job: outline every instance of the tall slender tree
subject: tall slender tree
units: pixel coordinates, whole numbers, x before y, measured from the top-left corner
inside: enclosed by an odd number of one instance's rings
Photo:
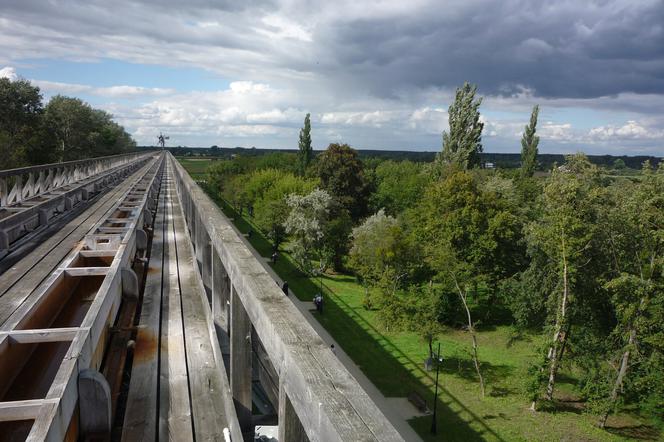
[[[311,142],[311,132],[310,115],[308,112],[304,121],[304,125],[299,134],[299,141],[298,162],[300,175],[304,175],[311,161],[313,154]]]
[[[546,381],[545,400],[552,401],[563,351],[569,339],[572,325],[578,325],[589,318],[575,318],[587,300],[599,291],[596,284],[597,274],[602,269],[601,256],[601,244],[598,238],[601,234],[597,220],[603,206],[602,193],[599,183],[599,171],[583,154],[568,157],[565,165],[555,168],[548,183],[545,187],[542,200],[543,215],[529,227],[528,238],[532,254],[542,253],[543,257],[542,263],[555,281],[551,290],[548,304],[552,307],[551,316],[551,327],[552,337],[546,357],[548,368],[548,376]],[[539,265],[540,260],[534,258],[531,265]],[[535,410],[535,401],[531,407]]]
[[[480,165],[480,154],[483,150],[481,139],[481,135],[484,125],[480,120],[479,107],[482,101],[481,97],[475,98],[477,86],[465,82],[463,86],[457,89],[454,103],[450,105],[448,112],[449,126],[449,132],[443,132],[443,149],[439,158],[443,163],[455,165],[462,169],[469,169]]]
[[[630,382],[630,372],[647,365],[652,356],[661,352],[662,344],[651,345],[661,341],[662,325],[657,310],[664,297],[664,166],[655,174],[646,162],[641,180],[635,183],[612,186],[614,206],[602,212],[606,219],[605,226],[608,233],[608,250],[613,259],[611,260],[613,277],[606,282],[617,321],[613,334],[619,344],[611,360],[612,384],[598,423],[600,427],[604,428],[609,415],[617,406],[621,395],[636,396],[633,391],[629,391],[631,384],[646,384],[643,379]]]
[[[529,124],[525,128],[522,136],[521,143],[522,148],[521,153],[521,176],[525,178],[533,176],[537,163],[539,136],[536,135],[536,129],[539,110],[539,106],[535,105],[532,111]]]

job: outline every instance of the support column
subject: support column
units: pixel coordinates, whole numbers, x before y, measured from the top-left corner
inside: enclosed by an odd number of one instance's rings
[[[210,239],[206,231],[203,236],[202,259],[201,275],[204,286],[209,299],[211,300],[212,282],[212,248]]]
[[[230,299],[230,286],[227,273],[216,251],[212,248],[211,252],[212,272],[212,314],[214,322],[222,327],[228,333],[229,326],[227,318],[228,303]]]
[[[252,365],[251,332],[252,324],[235,289],[231,284],[231,312],[230,337],[231,345],[230,366],[231,390],[234,401],[239,423],[243,434],[251,436],[250,440],[253,440],[252,411]]]
[[[285,383],[280,378],[279,385],[278,427],[278,441],[299,442],[310,442],[299,419],[285,390]]]

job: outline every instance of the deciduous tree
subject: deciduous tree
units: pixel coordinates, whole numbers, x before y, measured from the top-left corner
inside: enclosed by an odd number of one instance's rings
[[[368,300],[370,287],[375,287],[388,276],[391,294],[398,288],[399,283],[415,268],[413,247],[397,219],[388,215],[382,210],[369,217],[359,226],[354,228],[351,235],[352,243],[349,255],[349,264],[365,288],[365,304]]]
[[[609,358],[615,368],[612,375],[613,384],[605,401],[598,425],[603,428],[611,411],[615,409],[631,372],[639,365],[646,365],[649,360],[662,357],[664,329],[657,311],[664,303],[664,166],[655,174],[647,164],[643,171],[643,179],[633,184],[622,183],[611,187],[612,205],[602,212],[606,222],[602,223],[608,232],[613,277],[606,282],[616,317],[616,324],[611,341],[620,343]]]
[[[0,78],[0,169],[4,169],[21,166],[25,163],[27,152],[30,148],[41,147],[35,136],[41,126],[41,116],[43,112],[42,99],[39,88],[31,85],[29,81],[20,79],[13,81],[7,78]]]
[[[316,269],[312,264],[312,260],[318,260],[321,272],[325,267],[323,251],[323,242],[325,225],[328,220],[330,206],[332,198],[325,190],[316,189],[306,195],[300,195],[292,194],[287,197],[287,201],[290,211],[284,225],[286,231],[292,238],[290,248],[294,258],[302,270],[310,274],[316,273]]]
[[[255,222],[258,226],[274,244],[276,250],[285,238],[286,231],[284,225],[289,213],[289,208],[287,202],[287,196],[292,194],[301,195],[307,194],[313,190],[316,184],[316,180],[308,180],[289,173],[282,172],[269,188],[265,189],[261,196],[253,202]]]
[[[591,164],[583,154],[569,157],[565,165],[555,168],[544,190],[543,201],[543,215],[529,227],[529,240],[531,249],[547,257],[542,261],[534,260],[535,264],[542,262],[546,269],[555,273],[555,283],[549,296],[549,304],[552,308],[552,337],[547,354],[548,373],[545,396],[548,401],[552,400],[562,352],[567,344],[575,312],[588,298],[596,293],[597,286],[595,269],[601,268],[599,248],[601,250],[600,230],[598,226],[598,212],[602,205],[602,191],[598,180],[599,176],[597,168]]]
[[[349,212],[353,220],[358,220],[368,213],[368,198],[371,190],[364,175],[363,166],[356,151],[346,144],[335,144],[330,145],[318,158],[318,175],[320,179],[322,188],[339,201]]]

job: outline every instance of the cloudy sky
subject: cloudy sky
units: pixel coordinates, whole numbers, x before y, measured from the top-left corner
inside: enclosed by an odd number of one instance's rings
[[[447,126],[447,110],[456,87],[467,80],[478,85],[485,125],[484,146],[488,152],[519,152],[519,137],[534,104],[540,104],[540,151],[664,155],[664,0],[490,0],[256,0],[135,0],[0,0],[0,76],[27,78],[40,87],[46,99],[56,94],[77,96],[112,113],[141,144],[154,144],[160,131],[171,136],[170,145],[208,146],[212,145],[296,148],[298,131],[307,112],[311,113],[315,149],[340,140],[360,149],[440,150],[442,132]]]

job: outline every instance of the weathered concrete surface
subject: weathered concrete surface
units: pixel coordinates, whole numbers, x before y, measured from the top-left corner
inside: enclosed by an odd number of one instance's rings
[[[173,187],[171,165],[166,168],[159,197],[145,287],[123,426],[122,441],[162,440],[187,441],[193,440],[222,441],[226,431],[234,441],[241,441],[242,437],[227,378],[204,285],[197,268],[195,252],[185,224],[181,206]]]
[[[212,246],[212,255],[217,255],[230,279],[232,285],[279,376],[284,393],[288,398],[310,441],[399,441],[403,439],[371,400],[361,387],[331,352],[328,347],[293,304],[283,296],[281,290],[238,236],[227,219],[212,200],[194,182],[174,158],[169,154],[175,172],[176,188],[181,199],[187,221],[196,220],[189,227],[195,236],[197,229],[205,229]]]

